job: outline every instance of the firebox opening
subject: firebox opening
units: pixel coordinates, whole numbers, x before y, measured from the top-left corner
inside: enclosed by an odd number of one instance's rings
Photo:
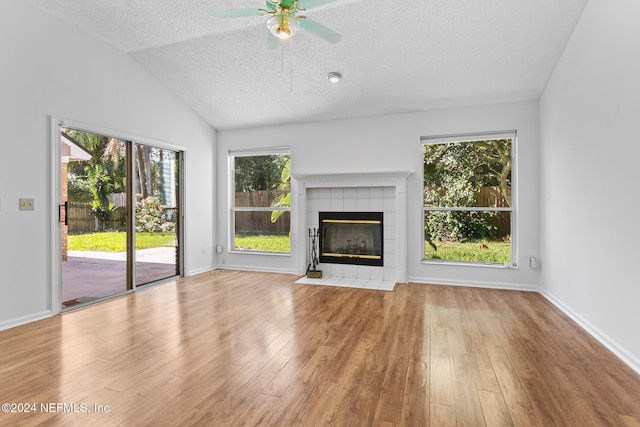
[[[383,212],[319,212],[319,219],[319,257],[320,263],[332,263],[377,266],[383,266]]]

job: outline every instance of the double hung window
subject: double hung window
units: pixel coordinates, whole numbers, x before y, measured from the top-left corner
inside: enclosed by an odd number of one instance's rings
[[[514,194],[512,182],[514,161],[515,132],[422,138],[424,162],[424,260],[429,261],[439,261],[512,265],[514,258]]]
[[[258,151],[231,152],[229,157],[231,174],[231,203],[230,234],[231,246],[234,251],[243,251],[273,253],[290,253],[290,204],[291,200],[290,185],[290,155],[288,149],[278,148]]]

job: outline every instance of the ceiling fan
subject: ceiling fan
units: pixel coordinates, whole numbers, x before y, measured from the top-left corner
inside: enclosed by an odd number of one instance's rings
[[[325,4],[336,0],[266,0],[266,9],[244,9],[217,11],[212,12],[212,16],[219,18],[228,18],[271,15],[267,22],[267,26],[270,32],[269,38],[267,42],[267,47],[272,49],[278,46],[278,40],[284,40],[293,37],[300,27],[307,31],[330,43],[337,43],[341,38],[340,34],[327,27],[300,14],[310,8]]]

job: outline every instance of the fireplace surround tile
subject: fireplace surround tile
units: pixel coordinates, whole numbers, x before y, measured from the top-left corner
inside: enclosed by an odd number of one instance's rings
[[[356,276],[358,279],[369,280],[370,278],[370,270],[371,270],[368,266],[364,266],[358,265],[357,268]]]
[[[384,223],[387,225],[392,226],[396,226],[397,224],[397,214],[395,210],[393,211],[384,211]]]
[[[368,187],[358,187],[356,190],[357,199],[362,200],[369,200],[371,196],[370,195],[370,188]]]
[[[345,266],[344,264],[343,276],[347,278],[353,278],[353,279],[357,278],[357,266],[355,265],[346,264]]]
[[[370,195],[369,195],[371,200],[376,199],[383,199],[384,197],[384,187],[373,187],[371,188],[370,189]]]
[[[358,211],[357,206],[357,201],[358,200],[349,198],[350,199],[344,199],[344,211]]]
[[[321,199],[331,199],[331,188],[322,188],[318,189],[318,198]]]
[[[383,280],[388,281],[395,280],[393,281],[397,280],[397,267],[385,267],[387,266],[383,267]]]
[[[344,265],[340,264],[321,264],[321,268],[328,270],[328,273],[330,270],[330,276],[333,277],[345,277]]]
[[[395,239],[384,239],[384,252],[385,260],[387,256],[395,255],[397,252],[395,247],[396,243]]]
[[[394,187],[386,186],[384,186],[383,189],[384,198],[387,199],[395,199],[396,197],[396,191]]]
[[[350,187],[348,187],[343,189],[344,193],[344,198],[349,199],[356,199],[357,195],[356,188]]]
[[[371,211],[370,204],[370,200],[368,199],[364,199],[358,198],[356,202],[356,209],[354,209],[358,212],[363,211]]]
[[[369,173],[308,175],[292,174],[294,185],[291,189],[296,191],[300,201],[301,215],[297,230],[303,230],[298,245],[306,249],[301,253],[299,272],[303,274],[306,268],[306,254],[308,250],[308,228],[318,228],[319,212],[384,212],[384,267],[380,267],[343,264],[320,264],[319,268],[323,271],[326,280],[332,281],[345,278],[360,281],[370,281],[375,288],[383,286],[383,282],[387,282],[386,287],[392,289],[396,281],[406,281],[406,225],[404,221],[406,214],[406,197],[405,193],[406,179],[412,172],[390,172],[386,173]]]
[[[395,199],[394,199],[386,197],[383,200],[383,210],[386,211],[395,211],[396,209],[396,203]]]
[[[398,267],[397,263],[397,259],[394,253],[389,253],[385,252],[384,262],[384,266],[387,267],[391,267],[396,268]]]
[[[384,211],[384,199],[382,198],[372,198],[371,200],[370,198],[369,210],[372,211]]]
[[[345,203],[344,199],[340,199],[332,198],[331,201],[331,211],[346,211],[345,207]]]
[[[370,280],[384,281],[384,272],[383,267],[371,267],[370,270]]]

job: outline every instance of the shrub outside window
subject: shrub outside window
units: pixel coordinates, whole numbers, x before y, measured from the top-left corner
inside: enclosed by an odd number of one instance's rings
[[[514,197],[512,184],[515,132],[427,138],[422,138],[424,162],[424,260],[428,261],[496,264],[513,266],[514,255],[513,234],[515,217],[513,206]]]
[[[231,246],[234,251],[242,251],[270,253],[290,253],[290,203],[291,199],[290,186],[290,155],[288,149],[273,149],[267,151],[230,153],[231,187]]]

